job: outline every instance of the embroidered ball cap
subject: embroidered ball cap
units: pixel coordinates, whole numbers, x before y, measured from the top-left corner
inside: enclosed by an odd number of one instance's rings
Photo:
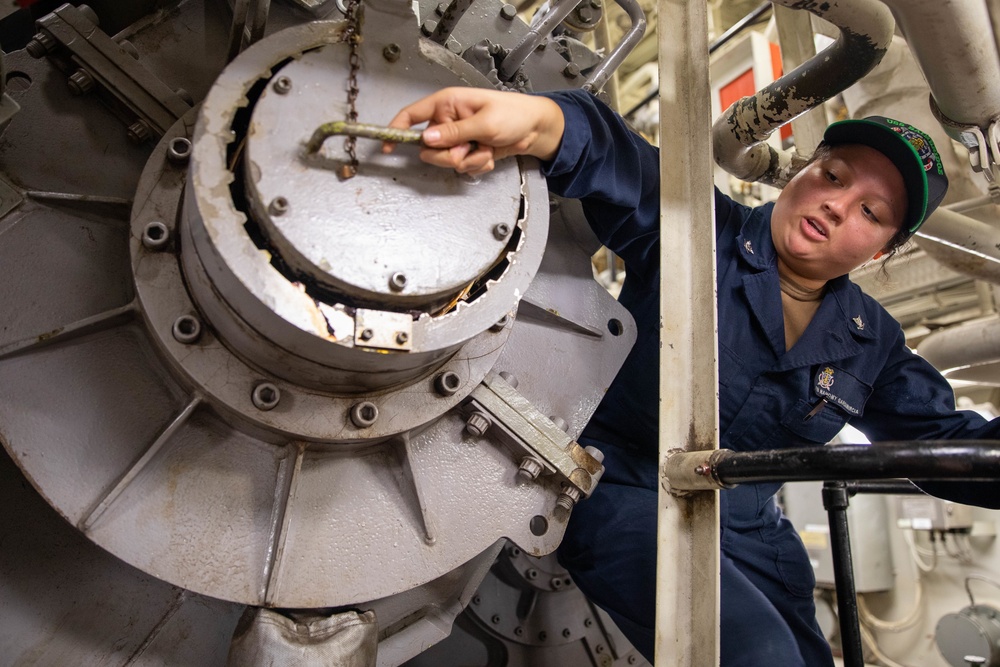
[[[948,182],[940,156],[932,140],[927,134],[911,125],[889,118],[878,116],[871,116],[866,118],[841,121],[831,124],[824,133],[824,141],[829,145],[848,144],[861,144],[876,149],[892,161],[902,175],[907,193],[907,210],[903,226],[910,234],[914,233],[941,202],[947,192]]]

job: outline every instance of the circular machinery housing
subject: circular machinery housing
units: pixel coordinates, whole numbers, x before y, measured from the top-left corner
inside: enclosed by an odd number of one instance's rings
[[[491,174],[474,179],[425,165],[410,145],[385,156],[378,141],[357,140],[358,173],[345,179],[344,139],[330,137],[317,152],[306,147],[317,126],[346,117],[351,60],[342,22],[312,22],[280,31],[248,48],[223,70],[205,99],[167,131],[148,157],[135,192],[127,234],[99,233],[80,261],[28,261],[52,252],[52,237],[97,224],[87,217],[35,203],[20,212],[50,235],[12,233],[0,248],[0,264],[18,267],[20,277],[3,298],[10,312],[25,312],[0,332],[0,435],[12,458],[47,501],[91,540],[137,568],[176,585],[215,598],[259,606],[311,608],[353,605],[405,592],[447,574],[508,537],[529,555],[549,554],[559,543],[568,514],[601,477],[600,455],[574,443],[635,340],[628,314],[592,280],[582,214],[568,202],[551,206],[544,180],[532,160],[505,160]],[[408,4],[367,3],[356,78],[358,119],[383,126],[403,105],[446,85],[488,85],[485,78],[451,51],[417,36]],[[67,241],[57,246],[70,259],[83,252]]]

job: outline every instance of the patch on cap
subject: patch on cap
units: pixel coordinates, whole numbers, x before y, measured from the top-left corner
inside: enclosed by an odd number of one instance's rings
[[[932,141],[926,134],[912,126],[890,118],[885,118],[886,122],[894,132],[900,134],[915,150],[923,166],[925,172],[934,172],[938,174],[944,174],[943,166],[939,155]]]

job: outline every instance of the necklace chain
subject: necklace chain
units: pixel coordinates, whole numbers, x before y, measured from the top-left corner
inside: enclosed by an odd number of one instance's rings
[[[347,122],[356,123],[358,119],[356,104],[359,91],[358,76],[360,65],[360,57],[359,50],[361,39],[360,0],[348,0],[346,7],[346,25],[341,36],[341,40],[349,45],[349,70],[347,90]],[[345,138],[344,149],[349,159],[348,163],[341,168],[341,177],[346,180],[356,175],[359,164],[356,154],[356,137],[349,136]]]

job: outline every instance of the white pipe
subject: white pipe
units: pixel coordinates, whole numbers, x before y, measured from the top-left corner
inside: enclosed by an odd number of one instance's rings
[[[933,97],[942,113],[950,120],[963,125],[980,127],[984,131],[1000,114],[1000,59],[986,0],[882,0],[891,10],[931,89]],[[950,132],[957,141],[961,139]]]
[[[961,379],[994,386],[1000,385],[1000,322],[1000,318],[994,316],[989,318],[965,323],[929,335],[917,346],[917,352],[949,379]]]
[[[1000,284],[1000,228],[948,209],[938,208],[916,234],[920,247],[931,256],[955,271],[974,278]]]
[[[793,164],[792,153],[777,151],[764,143],[773,131],[806,111],[819,105],[856,82],[875,67],[884,55],[892,38],[894,24],[889,10],[883,5],[867,0],[833,0],[804,3],[799,0],[772,0],[777,3],[794,9],[802,8],[836,25],[840,30],[840,36],[833,44],[797,68],[750,97],[741,98],[717,119],[713,127],[714,158],[725,170],[743,180],[763,182],[770,185],[783,186],[801,164]]]

